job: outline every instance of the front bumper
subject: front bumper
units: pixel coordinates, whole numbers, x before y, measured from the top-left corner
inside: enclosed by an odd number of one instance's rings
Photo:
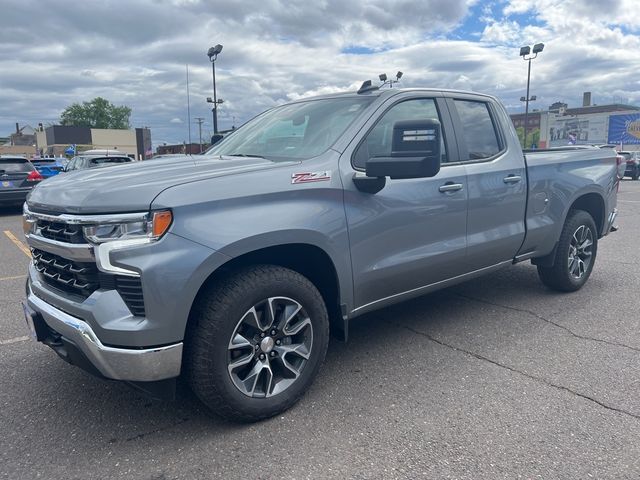
[[[26,311],[27,315],[38,316],[50,331],[46,332],[36,327],[37,340],[45,342],[55,350],[54,345],[47,342],[46,333],[56,333],[61,338],[62,342],[67,341],[74,347],[78,349],[91,366],[101,375],[109,379],[136,382],[152,382],[176,377],[180,375],[183,347],[183,342],[154,348],[137,349],[133,348],[118,348],[104,345],[97,336],[89,324],[58,309],[36,296],[28,285],[27,290]]]

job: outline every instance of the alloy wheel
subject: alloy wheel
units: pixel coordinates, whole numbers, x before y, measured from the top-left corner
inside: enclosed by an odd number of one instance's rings
[[[589,269],[592,259],[593,234],[591,230],[588,226],[582,225],[577,228],[572,237],[569,248],[568,263],[568,269],[573,278],[578,279],[582,278]]]
[[[310,319],[302,305],[295,300],[285,297],[270,297],[252,306],[237,323],[228,346],[228,372],[236,388],[245,395],[255,398],[267,398],[281,393],[292,385],[300,376],[306,365],[312,350],[313,340],[313,327]]]

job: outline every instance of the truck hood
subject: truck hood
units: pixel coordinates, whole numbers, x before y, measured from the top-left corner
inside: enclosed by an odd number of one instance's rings
[[[149,210],[152,200],[165,189],[181,184],[195,182],[212,178],[233,175],[298,163],[296,162],[275,162],[261,158],[206,156],[182,156],[170,158],[151,160],[122,165],[95,168],[60,174],[44,181],[31,192],[27,200],[28,205],[32,209],[50,212],[85,214],[94,213],[119,213]]]

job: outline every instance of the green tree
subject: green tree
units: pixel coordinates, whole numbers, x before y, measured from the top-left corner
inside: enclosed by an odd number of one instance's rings
[[[115,106],[107,100],[101,97],[97,97],[89,102],[75,103],[69,106],[62,112],[60,121],[62,125],[77,126],[105,129],[130,129],[129,120],[131,113],[131,108],[124,106]]]
[[[517,127],[516,130],[517,134],[520,144],[523,148],[531,149],[534,144],[539,149],[540,131],[538,128],[531,130],[527,131],[527,144],[528,145],[524,146],[524,127]]]

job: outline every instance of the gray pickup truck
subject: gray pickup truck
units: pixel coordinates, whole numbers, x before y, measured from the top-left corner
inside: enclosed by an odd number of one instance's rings
[[[47,180],[33,190],[24,207],[24,231],[33,255],[27,282],[26,317],[34,337],[67,361],[106,379],[121,380],[160,398],[170,396],[181,374],[204,404],[220,415],[247,422],[272,416],[292,406],[310,386],[325,356],[331,330],[345,337],[350,318],[530,259],[544,284],[559,291],[576,291],[587,281],[595,263],[598,240],[613,230],[618,185],[615,152],[601,149],[557,150],[524,155],[509,117],[495,97],[474,93],[431,89],[381,90],[364,85],[358,92],[304,99],[271,109],[255,117],[202,156],[188,156],[66,174]]]

